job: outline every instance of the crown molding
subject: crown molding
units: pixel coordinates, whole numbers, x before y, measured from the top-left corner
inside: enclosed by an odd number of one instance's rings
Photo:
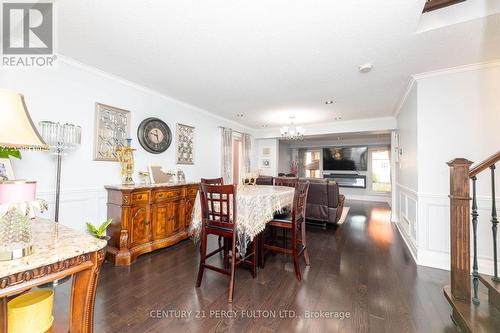
[[[195,112],[209,116],[246,130],[253,134],[254,129],[233,120],[226,118],[190,104],[167,95],[160,92],[124,78],[120,76],[107,72],[93,66],[81,62],[73,58],[59,54],[57,54],[57,60],[66,64],[87,72],[109,79],[151,95],[164,99],[170,102],[191,110]]]
[[[394,117],[396,118],[399,114],[408,97],[416,82],[414,76],[411,76],[406,89],[394,113]]]
[[[489,68],[500,67],[500,59],[498,60],[469,64],[465,65],[452,67],[448,68],[425,72],[413,75],[413,78],[418,81],[418,80],[435,77],[443,75],[459,73],[477,70],[487,69]]]
[[[471,71],[477,70],[481,70],[491,68],[500,67],[500,60],[495,60],[493,61],[483,62],[470,64],[431,71],[425,72],[420,73],[411,75],[411,76],[406,89],[394,113],[394,117],[397,117],[406,101],[412,89],[417,81],[428,78],[436,77],[444,75],[453,74]]]

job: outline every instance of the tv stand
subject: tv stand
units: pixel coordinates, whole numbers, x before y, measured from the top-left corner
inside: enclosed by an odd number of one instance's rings
[[[327,178],[335,181],[340,186],[338,187],[351,188],[359,188],[366,189],[366,175],[352,174],[338,174],[332,173],[330,174],[324,174],[323,178]]]

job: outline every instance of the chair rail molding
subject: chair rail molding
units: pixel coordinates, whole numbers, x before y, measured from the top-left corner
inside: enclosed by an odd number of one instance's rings
[[[60,209],[60,223],[81,231],[86,231],[85,221],[99,222],[103,221],[107,218],[106,207],[107,194],[104,188],[83,188],[79,189],[65,189],[61,190]],[[49,190],[42,190],[37,192],[37,197],[46,201],[50,208],[41,216],[52,219],[54,214],[55,198],[55,191]],[[75,215],[81,216],[80,220],[74,220]],[[75,214],[76,211],[80,214]]]

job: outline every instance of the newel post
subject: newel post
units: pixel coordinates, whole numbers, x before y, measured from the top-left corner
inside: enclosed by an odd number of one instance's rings
[[[451,276],[451,293],[457,299],[470,301],[471,297],[470,256],[470,186],[469,169],[473,162],[462,158],[457,158],[447,163],[450,168],[450,212]]]

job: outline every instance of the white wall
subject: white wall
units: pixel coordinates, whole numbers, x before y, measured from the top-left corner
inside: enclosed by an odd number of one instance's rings
[[[398,173],[399,173],[398,182],[401,185],[414,191],[418,191],[417,155],[417,83],[415,83],[407,96],[406,102],[401,109],[398,115],[397,119],[399,138],[399,143],[400,151]]]
[[[279,140],[275,138],[269,139],[259,139],[255,140],[255,146],[257,154],[255,158],[254,166],[255,164],[257,168],[252,168],[258,170],[260,175],[271,176],[277,176],[278,172],[279,146]],[[263,161],[266,160],[270,162],[270,165],[267,167],[263,166]],[[270,155],[264,155],[263,151],[268,149]]]
[[[278,173],[282,173],[289,174],[291,170],[290,170],[292,159],[292,153],[291,149],[290,144],[285,141],[281,140],[279,142],[278,167]]]
[[[131,111],[133,147],[137,148],[135,156],[136,170],[145,169],[150,164],[162,165],[167,170],[181,168],[185,173],[188,180],[196,180],[202,177],[215,177],[220,175],[220,130],[216,126],[227,126],[248,133],[248,129],[204,111],[97,70],[63,58],[56,68],[39,70],[31,69],[2,69],[0,76],[0,88],[20,91],[25,95],[27,106],[35,123],[45,120],[73,123],[82,126],[82,145],[75,151],[64,157],[62,173],[62,193],[61,222],[78,229],[83,229],[85,220],[103,220],[106,215],[106,194],[103,185],[120,183],[119,164],[115,162],[97,162],[92,159],[95,107],[96,102],[107,104]],[[196,126],[195,157],[195,165],[175,165],[175,138],[170,148],[165,153],[157,155],[148,153],[138,144],[136,132],[139,122],[148,117],[159,117],[167,123],[175,136],[176,122]],[[47,199],[52,207],[55,184],[55,160],[53,154],[46,152],[23,152],[23,160],[13,160],[13,166],[17,178],[38,180],[38,196]]]
[[[492,65],[477,65],[455,70],[437,72],[415,76],[418,85],[417,100],[417,161],[418,185],[411,195],[415,201],[416,217],[416,232],[417,262],[422,265],[449,269],[450,258],[449,251],[450,246],[449,229],[449,170],[446,162],[454,158],[463,157],[478,163],[500,149],[499,125],[500,121],[500,63]],[[479,271],[492,274],[492,239],[490,218],[491,210],[489,171],[478,177],[478,201],[480,217],[478,227]],[[500,182],[497,176],[496,191],[500,193]],[[500,203],[497,196],[497,208]],[[411,104],[413,99],[407,99]]]
[[[393,214],[403,235],[409,244],[413,254],[416,255],[417,237],[417,194],[418,190],[417,155],[417,139],[418,83],[414,82],[407,94],[405,102],[402,106],[397,116],[398,131],[399,137],[399,150],[398,162],[395,169],[396,175],[396,183],[394,187],[396,194],[395,199],[396,203]]]

